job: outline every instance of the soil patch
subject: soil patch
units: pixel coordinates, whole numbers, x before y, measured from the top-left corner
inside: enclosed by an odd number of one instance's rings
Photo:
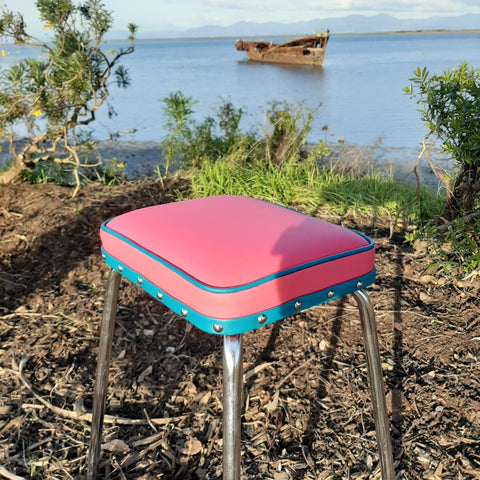
[[[175,200],[175,192],[183,188],[180,180],[167,184],[142,182],[110,187],[95,185],[83,188],[74,200],[67,188],[51,185],[2,186],[0,193],[0,467],[23,478],[52,479],[80,479],[84,476],[99,329],[108,267],[102,262],[98,233],[102,221],[131,209]],[[388,239],[388,230],[380,221],[343,219],[331,219],[368,234],[376,242],[377,281],[368,291],[376,310],[398,479],[480,479],[480,282],[455,282],[426,269],[429,260],[425,253],[402,244],[400,235]],[[364,351],[356,308],[348,298],[321,306],[245,335],[245,403],[242,439],[244,478],[284,480],[293,479],[371,479],[380,478]],[[100,479],[221,479],[222,358],[220,338],[200,332],[127,281],[122,282],[107,402],[109,421],[106,425]]]

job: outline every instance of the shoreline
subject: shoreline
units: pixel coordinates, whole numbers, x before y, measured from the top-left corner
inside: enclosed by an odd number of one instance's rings
[[[347,171],[360,172],[377,172],[386,176],[392,174],[394,179],[409,184],[416,184],[416,178],[413,170],[421,150],[421,145],[417,148],[407,147],[392,147],[381,144],[367,145],[328,143],[330,154],[323,160],[325,164],[335,166]],[[127,177],[133,179],[156,176],[155,170],[157,166],[163,167],[165,163],[158,142],[148,141],[116,141],[109,140],[100,142],[97,149],[106,165],[110,159],[126,163],[125,173]],[[425,159],[421,159],[418,169],[418,174],[425,185],[434,190],[439,188],[439,181]],[[453,170],[453,161],[437,147],[431,147],[429,154],[435,164],[449,172]],[[308,144],[301,147],[307,152],[317,149],[317,144]]]
[[[378,172],[385,175],[392,174],[394,179],[411,184],[416,184],[416,178],[413,170],[421,150],[420,144],[417,148],[409,147],[390,147],[380,143],[371,145],[359,145],[351,144],[327,143],[330,153],[324,160],[325,164],[339,167],[343,170],[352,172]],[[101,156],[104,166],[108,168],[110,160],[114,159],[118,163],[125,163],[124,172],[128,179],[133,180],[148,177],[156,177],[155,171],[157,167],[163,168],[165,164],[158,142],[153,141],[115,140],[104,140],[99,142],[96,150]],[[439,181],[430,168],[426,159],[422,159],[419,165],[418,172],[424,184],[433,189],[438,189]],[[431,147],[429,153],[434,163],[449,172],[453,169],[453,161],[440,151],[439,147]],[[2,148],[0,155],[0,169],[9,157],[8,143],[3,140],[0,144]],[[306,153],[316,149],[316,144],[307,144],[302,147]]]

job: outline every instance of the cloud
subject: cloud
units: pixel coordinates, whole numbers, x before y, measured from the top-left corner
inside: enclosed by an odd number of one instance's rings
[[[128,22],[133,21],[140,26],[140,32],[145,31],[180,30],[208,25],[216,25],[227,26],[242,21],[261,23],[267,22],[290,23],[314,19],[321,19],[331,17],[339,17],[351,14],[373,15],[378,14],[389,14],[398,18],[423,18],[439,15],[451,16],[472,13],[480,13],[480,0],[474,0],[303,0],[241,0],[181,0],[177,1],[137,0],[130,2],[118,2],[118,0],[103,0],[109,10],[113,11],[115,22],[114,29],[124,29]],[[34,0],[4,0],[10,9],[23,11],[28,27],[36,25],[41,33]]]
[[[182,15],[175,17],[175,23],[184,28],[206,25],[218,25],[227,26],[242,21],[261,23],[269,22],[288,23],[298,22],[313,19],[322,19],[330,17],[340,17],[352,14],[370,15],[381,14],[388,14],[398,18],[425,18],[439,15],[452,16],[470,13],[480,13],[480,2],[476,0],[411,0],[299,0],[293,2],[289,0],[244,0],[240,2],[236,0],[184,0],[176,5],[181,6]],[[175,9],[171,7],[166,13],[172,14]]]
[[[384,0],[333,0],[326,2],[318,0],[319,1],[306,1],[302,2],[306,8],[311,9],[315,8],[336,16],[341,16],[349,14],[365,14],[369,15],[383,13],[387,13],[394,16],[405,18],[419,18],[437,15],[457,15],[469,13],[480,13],[480,5],[478,0],[437,0],[434,2],[427,0],[396,0],[395,2]]]

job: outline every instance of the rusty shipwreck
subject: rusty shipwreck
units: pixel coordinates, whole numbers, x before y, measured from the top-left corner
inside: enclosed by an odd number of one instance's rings
[[[235,44],[236,49],[245,52],[249,60],[261,62],[278,63],[295,64],[319,66],[322,65],[329,36],[328,31],[292,40],[282,43],[278,43],[259,41],[248,41],[238,40]]]

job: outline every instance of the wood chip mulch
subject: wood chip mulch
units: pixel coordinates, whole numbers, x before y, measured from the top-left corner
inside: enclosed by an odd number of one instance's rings
[[[83,479],[90,432],[90,418],[99,328],[108,269],[100,256],[98,230],[102,221],[127,210],[173,200],[176,191],[185,188],[178,179],[167,185],[147,182],[110,187],[88,186],[73,200],[67,188],[51,185],[1,186],[0,195],[0,479]],[[400,232],[391,239],[379,220],[336,219],[371,236],[377,245],[377,281],[368,291],[375,307],[398,480],[480,479],[480,282],[476,280],[456,281],[425,267],[431,262],[425,252],[402,244]],[[242,478],[285,480],[381,479],[380,475],[365,358],[356,306],[346,297],[244,335],[245,407],[242,420]],[[127,281],[122,283],[108,394],[100,479],[216,479],[222,476],[222,364],[221,339],[201,332],[170,312]]]

